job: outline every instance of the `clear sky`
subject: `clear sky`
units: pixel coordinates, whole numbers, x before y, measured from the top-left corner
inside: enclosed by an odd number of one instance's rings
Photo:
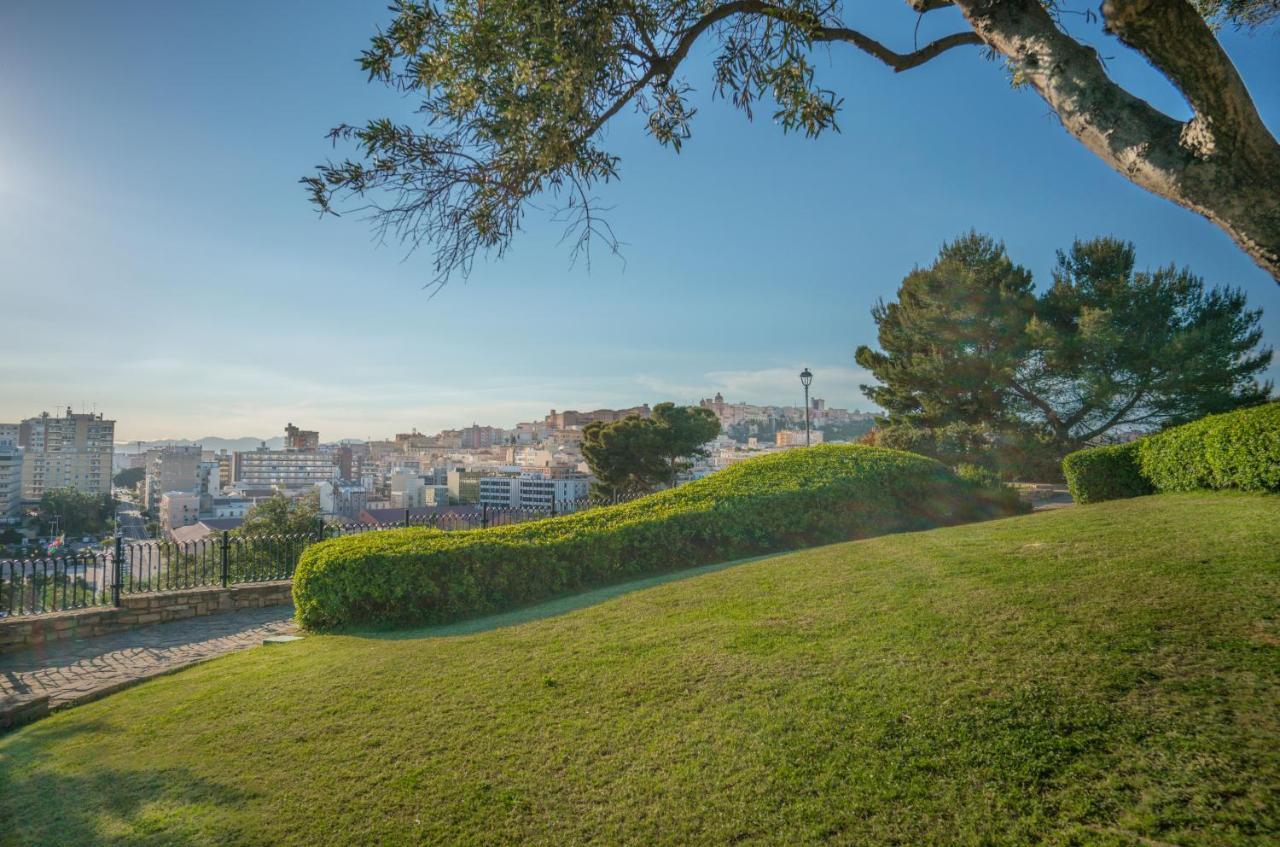
[[[625,247],[625,263],[598,252],[591,267],[571,266],[557,226],[534,214],[504,262],[479,262],[471,278],[429,298],[430,257],[372,244],[367,225],[354,217],[318,220],[296,180],[331,153],[322,135],[333,123],[406,113],[412,105],[366,83],[354,60],[386,13],[386,0],[188,3],[3,0],[0,11],[0,421],[74,405],[115,417],[119,439],[277,435],[287,421],[319,430],[324,440],[482,423],[506,425],[559,409],[695,400],[721,390],[732,401],[799,403],[798,371],[806,364],[815,371],[814,392],[834,406],[867,408],[851,353],[875,337],[869,311],[917,263],[928,263],[942,242],[972,227],[1004,238],[1013,257],[1046,282],[1055,251],[1077,238],[1113,233],[1136,242],[1140,264],[1188,264],[1211,282],[1241,286],[1264,312],[1268,344],[1280,347],[1280,289],[1211,224],[1127,183],[1067,136],[1034,92],[1011,89],[1002,67],[965,48],[901,76],[848,49],[834,49],[819,62],[823,80],[846,98],[840,132],[816,141],[782,134],[764,113],[754,122],[710,96],[705,60],[689,76],[702,93],[693,138],[679,156],[652,143],[633,114],[620,115],[607,130],[623,179],[599,191]],[[1280,125],[1280,52],[1275,31],[1250,38],[1229,33],[1223,38],[1274,132]],[[1137,92],[1171,114],[1186,115],[1180,98],[1160,77],[1117,44],[1098,37],[1111,69]],[[850,18],[900,50],[911,45],[915,16],[900,2],[880,0]],[[950,12],[927,16],[919,30],[922,41],[956,27]]]

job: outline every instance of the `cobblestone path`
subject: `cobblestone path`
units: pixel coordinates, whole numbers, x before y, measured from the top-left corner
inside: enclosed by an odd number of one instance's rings
[[[248,609],[158,624],[90,639],[53,642],[19,652],[0,655],[0,711],[6,705],[47,697],[49,710],[86,701],[141,680],[215,656],[261,644],[264,638],[295,633],[292,605]]]

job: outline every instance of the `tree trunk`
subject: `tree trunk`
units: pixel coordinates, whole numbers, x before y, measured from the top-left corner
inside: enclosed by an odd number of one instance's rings
[[[1184,0],[1107,0],[1102,11],[1108,30],[1150,60],[1180,90],[1195,113],[1188,122],[1170,118],[1110,80],[1095,50],[1066,35],[1038,0],[954,0],[976,33],[992,48],[1007,58],[1025,81],[1037,89],[1059,117],[1066,130],[1118,172],[1136,184],[1204,216],[1221,228],[1272,277],[1280,283],[1280,146],[1262,122],[1237,72],[1200,15]]]

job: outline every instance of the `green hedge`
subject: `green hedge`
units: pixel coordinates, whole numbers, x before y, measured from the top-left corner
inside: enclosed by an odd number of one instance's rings
[[[1280,401],[1207,417],[1127,444],[1086,449],[1067,455],[1062,464],[1072,494],[1078,503],[1087,503],[1160,492],[1208,489],[1235,489],[1245,491],[1280,491]]]
[[[1246,491],[1280,491],[1280,401],[1227,413],[1209,416],[1146,438],[1140,442],[1139,461],[1143,475],[1160,491],[1184,491],[1200,489],[1236,489]]]
[[[1086,449],[1071,453],[1063,459],[1062,468],[1069,490],[1075,502],[1084,504],[1108,500],[1140,496],[1154,492],[1153,486],[1142,474],[1138,461],[1139,441],[1124,444]]]
[[[293,590],[298,621],[310,629],[436,623],[519,606],[557,595],[644,574],[673,570],[780,550],[1005,515],[1027,509],[1024,504],[1008,501],[1002,491],[962,480],[938,462],[913,454],[861,445],[824,445],[751,459],[687,485],[626,503],[518,525],[449,532],[423,528],[383,531],[325,541],[305,550],[295,573]]]

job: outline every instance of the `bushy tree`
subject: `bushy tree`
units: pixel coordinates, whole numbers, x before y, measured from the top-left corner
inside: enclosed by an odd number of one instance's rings
[[[862,390],[887,412],[877,435],[878,443],[927,453],[953,463],[982,457],[1009,469],[1052,468],[1065,453],[1101,439],[1121,427],[1155,428],[1266,400],[1272,387],[1257,380],[1271,360],[1271,350],[1260,348],[1259,310],[1249,310],[1240,290],[1207,287],[1190,270],[1166,267],[1136,272],[1134,246],[1110,237],[1078,242],[1059,255],[1051,286],[1037,296],[1030,273],[1009,260],[1003,245],[984,235],[971,234],[945,245],[932,265],[914,270],[904,278],[896,301],[873,308],[881,350],[859,347],[855,359],[881,382]]]
[[[95,535],[103,531],[114,512],[114,502],[110,496],[90,494],[71,487],[44,491],[38,506],[38,515],[42,527],[46,532],[56,526],[58,531],[69,536]]]
[[[1104,0],[1098,13],[1075,14],[1059,0],[905,0],[902,41],[909,40],[914,18],[954,7],[962,18],[956,31],[900,53],[857,29],[860,5],[831,0],[605,0],[597,2],[530,2],[526,0],[395,0],[392,20],[360,58],[368,77],[416,100],[420,117],[414,126],[383,118],[332,129],[332,139],[358,148],[352,159],[326,163],[304,181],[319,209],[332,212],[344,196],[371,214],[378,233],[433,246],[438,280],[470,267],[477,251],[503,252],[534,204],[550,201],[576,229],[579,248],[595,235],[617,245],[591,196],[596,185],[619,177],[619,157],[606,146],[605,125],[624,108],[640,111],[654,140],[678,151],[690,135],[695,116],[684,66],[709,57],[716,92],[749,116],[764,106],[783,129],[817,136],[836,127],[843,98],[818,82],[815,62],[834,46],[861,51],[897,73],[918,68],[950,50],[976,48],[1003,61],[1015,84],[1035,90],[1058,117],[1060,126],[1125,179],[1209,219],[1280,282],[1280,145],[1260,117],[1247,86],[1213,33],[1218,22],[1256,28],[1276,18],[1276,0],[1176,0]],[[1079,31],[1100,28],[1161,72],[1188,106],[1188,115],[1167,114],[1125,88]]]
[[[235,531],[242,536],[288,535],[315,536],[319,531],[321,515],[318,494],[308,493],[296,498],[289,498],[279,494],[255,504],[246,515],[243,524]]]
[[[720,433],[719,421],[711,410],[700,407],[677,406],[669,401],[655,405],[649,418],[633,415],[612,423],[593,422],[584,428],[582,451],[596,479],[594,494],[603,497],[626,496],[650,492],[663,485],[674,485],[678,473],[687,466],[686,459],[703,455],[703,445]]]

